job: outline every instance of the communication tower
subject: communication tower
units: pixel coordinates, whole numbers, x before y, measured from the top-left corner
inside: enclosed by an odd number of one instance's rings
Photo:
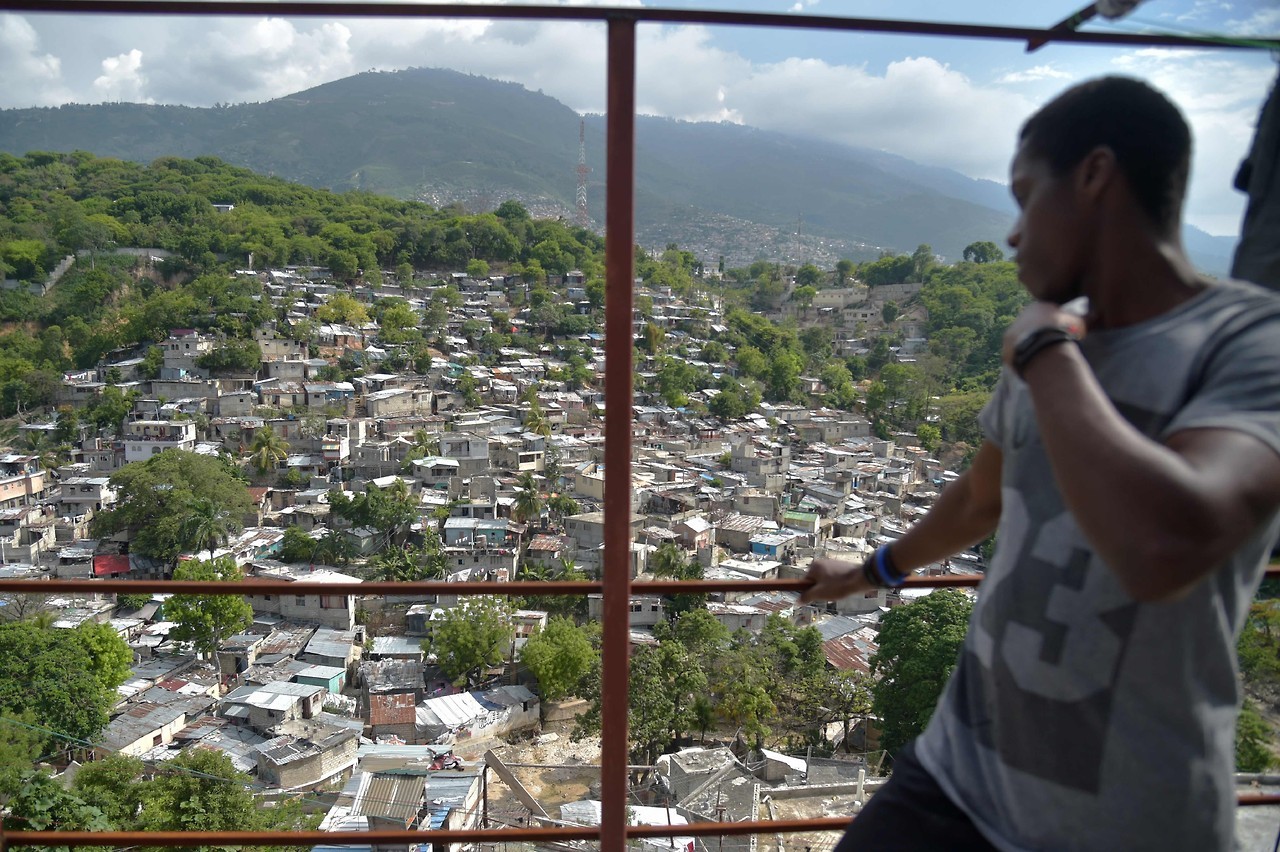
[[[590,226],[587,203],[587,176],[591,171],[586,162],[585,139],[585,119],[580,121],[580,132],[578,162],[576,169],[577,180],[576,199],[576,223],[579,227],[586,228]]]

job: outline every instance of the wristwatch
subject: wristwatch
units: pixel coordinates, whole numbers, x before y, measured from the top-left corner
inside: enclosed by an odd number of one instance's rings
[[[1035,356],[1048,347],[1062,343],[1075,342],[1079,340],[1079,336],[1067,328],[1057,325],[1040,327],[1029,330],[1021,336],[1014,346],[1011,361],[1011,367],[1020,378],[1026,367]]]

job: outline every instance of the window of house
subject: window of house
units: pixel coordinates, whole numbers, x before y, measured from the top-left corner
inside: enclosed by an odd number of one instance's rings
[[[268,602],[273,600],[273,596],[271,595],[264,595],[264,601],[268,601]]]
[[[631,604],[631,612],[641,612],[643,608],[641,604]]]
[[[300,607],[305,606],[306,602],[305,596],[297,595],[295,599],[295,604]]]

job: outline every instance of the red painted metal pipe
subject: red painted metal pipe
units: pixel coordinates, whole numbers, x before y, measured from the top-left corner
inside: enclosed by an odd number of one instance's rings
[[[992,39],[1040,44],[1052,42],[1122,46],[1206,47],[1218,49],[1280,49],[1280,40],[1237,36],[1201,37],[1172,34],[1095,31],[910,20],[722,10],[592,6],[397,3],[373,2],[359,4],[260,0],[197,2],[181,0],[0,0],[0,10],[17,12],[75,14],[122,14],[164,16],[231,16],[389,18],[530,19],[597,22],[618,20],[624,17],[638,23],[769,27],[774,28]]]
[[[165,593],[215,595],[297,594],[408,595],[436,594],[477,595],[580,595],[603,592],[605,583],[592,581],[576,582],[568,581],[368,582],[298,583],[284,580],[255,580],[233,583],[194,581],[93,579],[55,580],[0,580],[0,593],[22,594]],[[677,581],[673,580],[637,581],[629,583],[632,593],[666,595],[684,593],[789,591],[801,592],[811,584],[807,579]],[[933,576],[917,575],[907,579],[904,588],[959,588],[980,586],[983,574]],[[1264,574],[1270,578],[1280,578],[1280,566],[1270,566]]]
[[[631,536],[631,478],[633,379],[634,198],[636,25],[633,17],[619,16],[608,19],[607,135],[605,248],[606,282],[605,448],[602,691],[601,799],[602,803],[601,852],[625,852],[628,789],[628,709]]]

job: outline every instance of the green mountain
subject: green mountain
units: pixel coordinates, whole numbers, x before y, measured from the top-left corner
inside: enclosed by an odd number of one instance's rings
[[[438,69],[413,69],[396,72],[368,72],[265,103],[200,108],[129,104],[80,105],[0,111],[0,150],[10,152],[87,150],[97,155],[144,162],[164,156],[191,158],[207,155],[293,181],[336,190],[359,189],[442,205],[458,201],[470,210],[491,209],[507,198],[518,198],[536,214],[573,216],[580,116],[556,100],[514,84]],[[922,242],[951,259],[975,239],[1001,242],[1012,218],[1001,186],[889,155],[727,124],[681,122],[641,116],[637,123],[637,231],[641,244],[660,246],[673,240],[704,257],[727,255],[732,264],[763,258],[833,262],[836,257],[874,258],[882,248],[909,252]],[[598,226],[604,223],[604,118],[589,116],[586,129],[589,210]]]

